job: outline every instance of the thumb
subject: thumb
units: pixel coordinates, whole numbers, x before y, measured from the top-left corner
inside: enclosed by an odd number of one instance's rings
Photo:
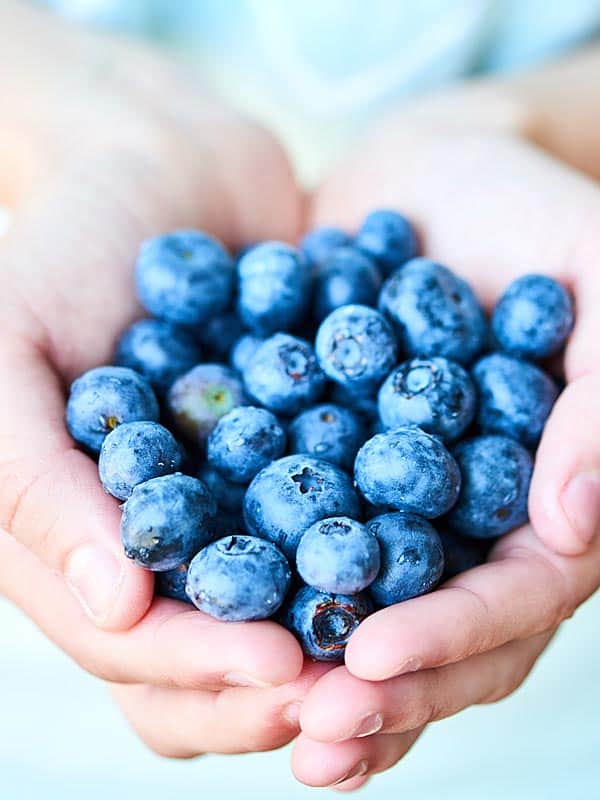
[[[154,580],[152,574],[133,565],[124,555],[119,538],[119,510],[116,501],[104,493],[98,481],[96,466],[90,458],[76,450],[64,427],[64,399],[59,380],[41,354],[28,345],[4,340],[0,352],[0,372],[3,386],[10,390],[0,392],[0,526],[36,554],[46,566],[62,575],[87,614],[99,627],[109,630],[127,630],[143,617],[152,601]]]
[[[600,318],[597,311],[600,303],[600,280],[593,268],[594,247],[586,264],[581,265],[581,272],[575,271],[574,287],[577,300],[577,321],[565,355],[566,376],[569,382],[557,402],[546,424],[537,454],[530,492],[530,517],[537,534],[551,548],[564,555],[578,555],[586,550],[600,530],[600,372],[597,361],[597,344],[600,338]]]

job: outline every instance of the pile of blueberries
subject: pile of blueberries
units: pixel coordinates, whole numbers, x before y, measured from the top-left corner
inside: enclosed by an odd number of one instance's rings
[[[369,612],[429,592],[440,581],[483,562],[494,539],[525,523],[533,454],[559,390],[556,380],[536,364],[560,353],[574,323],[573,303],[567,290],[548,276],[529,274],[510,285],[488,319],[469,285],[446,267],[418,255],[418,240],[412,225],[396,211],[378,210],[368,215],[354,238],[336,228],[315,229],[296,248],[279,242],[260,243],[232,258],[220,242],[197,230],[176,231],[144,242],[135,269],[137,295],[150,317],[133,323],[118,341],[113,365],[91,369],[72,384],[66,413],[69,432],[86,451],[98,457],[99,476],[104,489],[122,502],[121,537],[128,558],[157,573],[156,593],[191,603],[219,620],[240,621],[274,617],[295,633],[307,654],[321,660],[342,660],[348,638]]]

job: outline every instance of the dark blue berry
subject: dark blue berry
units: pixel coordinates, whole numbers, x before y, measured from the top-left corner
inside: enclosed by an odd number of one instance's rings
[[[381,282],[381,275],[376,265],[364,254],[352,247],[345,247],[336,250],[322,263],[315,277],[314,302],[314,314],[317,320],[322,320],[332,311],[342,306],[350,304],[360,304],[375,307]]]
[[[144,319],[132,324],[121,337],[117,345],[115,356],[115,363],[121,366],[131,368],[144,376],[151,384],[157,393],[164,395],[177,377],[189,370],[202,359],[201,348],[187,329],[162,320],[152,319]]]
[[[107,436],[102,445],[99,458],[98,467],[100,480],[105,490],[116,498],[124,500],[130,496],[135,486],[151,479],[176,472],[181,468],[182,456],[178,443],[169,431],[160,424],[153,422],[132,422],[120,425]]]
[[[97,367],[86,372],[72,383],[66,409],[66,422],[69,431],[74,440],[93,453],[98,453],[106,436],[120,424],[140,420],[157,421],[159,417],[159,406],[155,395],[148,381],[136,372],[124,367]]]
[[[366,437],[363,423],[355,413],[344,407],[329,403],[315,406],[299,414],[291,423],[288,430],[290,452],[307,454],[330,462],[346,470],[351,471],[356,453]]]
[[[427,518],[434,518],[447,512],[457,500],[460,484],[460,474],[456,462],[438,438],[428,434],[415,427],[405,427],[375,435],[364,444],[357,454],[354,473],[356,484],[365,498],[369,503],[415,513]]]
[[[207,447],[207,461],[214,467],[228,480],[238,483],[247,483],[264,467],[272,461],[282,456],[286,445],[286,435],[274,414],[264,409],[251,406],[243,406],[233,410],[219,420],[209,437]]]
[[[126,555],[142,567],[156,571],[172,570],[189,561],[199,550],[210,542],[214,533],[214,523],[217,510],[216,503],[202,482],[194,478],[179,473],[149,480],[135,487],[124,505],[121,523],[121,537]]]
[[[249,359],[243,374],[245,386],[249,395],[272,412],[285,415],[292,415],[318,400],[325,386],[325,377],[319,366],[313,349],[307,341],[284,333],[277,333],[263,342]]]
[[[385,274],[389,274],[398,267],[418,255],[418,242],[415,230],[408,220],[396,211],[381,209],[370,213],[365,219],[357,235],[355,242],[356,246],[373,258],[381,267]]]
[[[185,591],[189,563],[184,563],[174,569],[157,573],[155,579],[155,594],[159,596],[177,600],[182,602],[191,603]]]
[[[359,625],[373,610],[372,604],[367,594],[347,595],[322,592],[306,585],[291,599],[283,618],[283,623],[296,635],[306,655],[320,661],[343,661],[346,646],[351,635]]]
[[[480,359],[474,366],[472,374],[479,396],[478,425],[483,433],[495,433],[509,436],[529,447],[535,446],[540,439],[544,426],[558,395],[558,389],[552,378],[535,365],[501,353],[494,353]]]
[[[150,239],[143,243],[136,265],[135,274],[138,298],[142,304],[152,315],[170,322],[188,325],[199,325],[211,317],[218,315],[228,307],[233,295],[235,273],[233,261],[221,243],[202,232],[191,230],[180,230]]]
[[[230,362],[232,367],[239,373],[243,373],[252,355],[264,340],[251,334],[243,334],[234,344],[230,353]]]
[[[354,594],[366,588],[377,576],[380,564],[379,544],[373,533],[360,523],[347,517],[335,517],[315,522],[302,536],[298,546],[296,558],[297,568],[302,579],[309,585],[322,591],[346,594]]]
[[[502,535],[527,522],[528,516],[527,508],[529,487],[533,468],[532,457],[522,445],[504,436],[487,435],[467,440],[458,444],[453,451],[462,473],[462,484],[457,503],[447,516],[447,524],[452,531],[461,535],[479,538],[489,538]]]
[[[244,621],[264,619],[274,614],[281,606],[289,588],[291,577],[289,565],[280,551],[271,543],[255,537],[244,535],[233,535],[221,539],[205,547],[191,562],[188,572],[186,592],[194,604],[202,611],[217,619],[227,621]]]
[[[367,529],[377,537],[381,553],[381,565],[379,574],[370,586],[370,594],[379,606],[388,606],[421,595],[433,589],[442,576],[444,561],[442,544],[436,531],[429,522],[416,514],[397,512],[374,517],[367,525]]]
[[[496,341],[502,350],[514,356],[534,359],[547,357],[560,351],[573,327],[574,319],[573,301],[568,291],[558,282],[547,276],[531,274],[515,280],[500,298],[494,310],[492,318],[492,328]]]
[[[246,488],[243,484],[235,483],[225,479],[215,468],[208,464],[204,464],[198,471],[197,477],[204,482],[215,499],[219,508],[220,509],[230,514],[241,514]]]
[[[351,244],[351,237],[341,229],[334,227],[327,227],[325,226],[314,229],[304,236],[300,243],[300,248],[311,267],[317,267],[323,263],[339,248],[347,246]]]
[[[396,362],[397,347],[395,337],[389,324],[380,313],[373,309],[362,305],[348,305],[335,310],[322,322],[316,336],[315,349],[320,366],[331,380],[346,386],[374,391]]]
[[[297,249],[279,242],[266,242],[253,248],[242,257],[238,264],[239,285],[238,312],[243,323],[254,332],[262,336],[267,336],[277,331],[293,330],[305,317],[310,299],[311,279],[311,269],[304,257]]]
[[[413,424],[430,433],[435,434],[446,440],[458,439],[470,425],[475,414],[477,401],[475,389],[468,373],[458,364],[441,357],[426,359],[413,359],[398,366],[388,377],[380,389],[378,399],[379,416],[385,427],[392,428]]]
[[[401,346],[409,356],[426,357],[443,356],[467,365],[482,349],[487,339],[487,326],[483,310],[469,286],[445,267],[426,258],[415,258],[394,272],[384,285],[380,294],[379,307],[394,326]]]

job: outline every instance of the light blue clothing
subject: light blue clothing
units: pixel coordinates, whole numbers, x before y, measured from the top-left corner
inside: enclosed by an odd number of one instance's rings
[[[353,136],[359,134],[368,121],[390,105],[470,75],[524,67],[572,48],[600,33],[600,0],[356,0],[44,0],[65,15],[153,38],[174,49],[196,64],[209,84],[240,109],[262,121],[281,139],[292,159],[300,178],[307,184],[315,183]]]
[[[504,70],[525,66],[567,49],[600,32],[600,0],[571,0],[564,2],[541,0],[333,0],[92,0],[47,0],[64,14],[165,40],[170,44],[213,60],[225,70],[236,70],[240,79],[251,72],[260,77],[268,91],[301,105],[308,115],[342,115],[365,111],[406,93],[427,89],[475,72]]]

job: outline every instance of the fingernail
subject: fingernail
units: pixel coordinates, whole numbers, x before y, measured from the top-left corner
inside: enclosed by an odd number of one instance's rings
[[[368,770],[368,761],[363,759],[357,763],[354,767],[330,785],[333,786],[338,786],[344,782],[352,779],[358,777],[362,776],[366,774]]]
[[[360,721],[354,730],[352,736],[347,738],[363,738],[378,732],[383,727],[383,715],[380,713],[374,713],[366,716]]]
[[[301,707],[301,702],[297,701],[286,705],[282,711],[282,715],[288,724],[296,728],[299,724],[300,713]]]
[[[572,478],[562,493],[561,500],[563,508],[576,534],[583,543],[588,544],[593,538],[600,522],[600,473],[589,472],[580,474]]]
[[[104,620],[110,612],[116,601],[122,579],[122,567],[115,557],[108,549],[96,544],[89,543],[81,545],[74,550],[68,559],[65,569],[65,579],[70,589],[79,601],[88,615],[96,622]]]
[[[223,682],[231,686],[236,687],[267,688],[273,686],[271,684],[248,674],[240,672],[233,672],[226,674],[223,678]]]

